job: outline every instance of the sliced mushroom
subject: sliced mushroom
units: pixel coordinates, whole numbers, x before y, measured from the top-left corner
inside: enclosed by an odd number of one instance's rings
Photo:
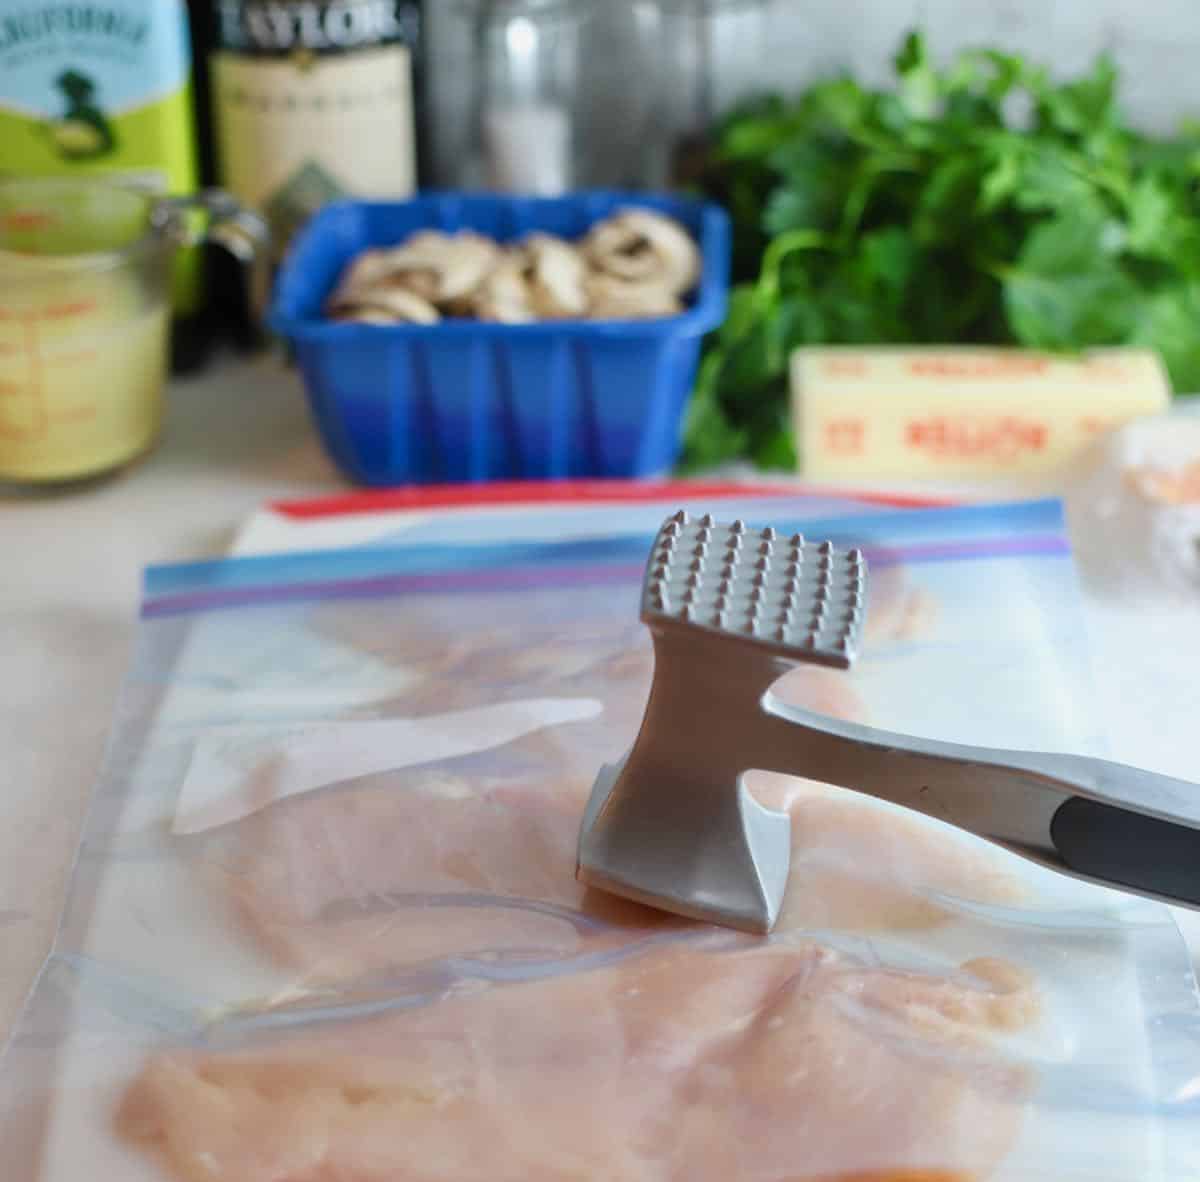
[[[416,235],[398,246],[383,250],[378,273],[368,277],[368,290],[381,286],[404,289],[431,303],[437,303],[440,286],[440,271],[439,260],[442,254],[442,244],[446,236],[435,232],[427,232]]]
[[[675,292],[657,282],[630,282],[606,274],[592,274],[585,283],[589,302],[589,318],[599,320],[645,319],[678,315],[684,310]]]
[[[442,249],[438,291],[436,297],[437,303],[450,304],[468,300],[499,262],[502,254],[501,248],[491,240],[471,232],[462,232],[451,237]]]
[[[397,247],[365,252],[350,265],[339,284],[331,303],[335,307],[368,299],[379,289],[403,289],[434,305],[451,306],[466,302],[499,259],[500,248],[488,239],[470,232],[449,235],[434,231],[424,231],[413,236]]]
[[[440,305],[450,304],[468,298],[495,263],[499,253],[496,245],[481,236],[470,233],[447,235],[432,230],[415,235],[400,246],[388,251],[386,258],[391,278],[432,303]]]
[[[581,318],[586,314],[589,301],[584,287],[588,276],[588,268],[582,256],[573,246],[564,240],[548,234],[532,234],[525,240],[526,274],[531,290],[531,298],[535,312],[543,319]]]
[[[338,291],[347,291],[357,288],[367,288],[380,281],[388,274],[387,251],[380,249],[369,249],[355,256],[343,272],[338,285]]]
[[[409,323],[416,324],[435,324],[442,318],[434,305],[413,292],[403,288],[381,285],[365,291],[356,292],[347,297],[330,301],[328,312],[335,320],[377,324]]]
[[[480,320],[504,323],[531,323],[538,319],[534,305],[532,288],[527,275],[528,263],[522,251],[507,252],[501,262],[486,277],[476,293],[473,302],[474,313]]]
[[[361,253],[345,268],[333,293],[327,300],[326,309],[332,314],[339,308],[345,307],[367,297],[373,291],[384,287],[405,286],[392,281],[393,269],[388,260],[389,250],[373,249]]]
[[[680,297],[694,285],[700,272],[700,253],[684,226],[662,215],[641,209],[626,209],[594,227],[580,246],[549,234],[533,233],[521,244],[506,248],[486,237],[469,231],[451,234],[431,230],[419,232],[393,248],[365,250],[346,267],[325,309],[330,318],[368,323],[437,323],[443,314],[507,323],[588,317],[595,319],[638,319],[676,315],[682,310]]]
[[[680,297],[694,286],[700,274],[701,264],[700,252],[688,231],[677,221],[652,211],[641,209],[626,209],[594,226],[584,240],[583,249],[590,263],[599,271],[628,282],[653,282]]]
[[[334,314],[331,318],[340,323],[356,323],[385,326],[395,325],[402,322],[393,313],[368,306],[348,306]]]

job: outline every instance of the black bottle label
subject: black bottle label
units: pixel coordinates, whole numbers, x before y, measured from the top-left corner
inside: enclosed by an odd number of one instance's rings
[[[217,35],[219,47],[244,54],[271,57],[286,57],[301,52],[326,55],[352,52],[373,46],[415,43],[419,29],[419,8],[410,0],[312,0],[290,3],[279,0],[219,0],[217,7]]]

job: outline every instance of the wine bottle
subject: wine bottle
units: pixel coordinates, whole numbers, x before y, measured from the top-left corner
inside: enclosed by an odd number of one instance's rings
[[[396,198],[411,194],[417,183],[417,59],[420,31],[420,4],[414,0],[216,0],[211,80],[218,177],[225,188],[269,220],[277,256],[305,220],[324,203],[345,196]]]

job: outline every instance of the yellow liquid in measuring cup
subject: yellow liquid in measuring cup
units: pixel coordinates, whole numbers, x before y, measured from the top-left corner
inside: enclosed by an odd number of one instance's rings
[[[69,479],[108,470],[136,456],[152,443],[160,428],[169,349],[168,310],[165,300],[148,300],[138,274],[127,267],[89,273],[67,274],[60,260],[6,256],[0,262],[0,478],[31,481]]]

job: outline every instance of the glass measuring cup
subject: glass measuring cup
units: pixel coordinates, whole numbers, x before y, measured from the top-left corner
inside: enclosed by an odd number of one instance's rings
[[[0,181],[0,479],[29,482],[73,480],[117,468],[145,451],[157,438],[162,420],[169,351],[169,287],[171,258],[177,248],[209,240],[228,248],[245,264],[259,258],[267,234],[260,219],[240,209],[226,194],[209,192],[194,198],[164,199],[102,180],[46,178]],[[265,283],[252,267],[253,302],[261,304]]]

